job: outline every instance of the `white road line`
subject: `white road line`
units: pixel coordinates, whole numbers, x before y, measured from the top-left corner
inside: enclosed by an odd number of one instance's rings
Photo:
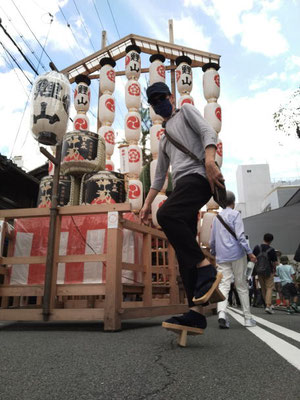
[[[300,350],[296,347],[292,345],[280,338],[257,326],[250,328],[245,328],[247,329],[265,343],[282,357],[299,370],[300,370]],[[244,325],[244,318],[232,311],[228,309],[228,313],[242,325]]]
[[[281,334],[299,342],[300,342],[300,333],[294,331],[283,327],[277,324],[268,321],[254,315],[253,314],[254,319],[259,323]],[[236,309],[232,309],[230,306],[230,310],[243,315],[242,311]],[[290,317],[293,318],[293,317],[294,316]]]

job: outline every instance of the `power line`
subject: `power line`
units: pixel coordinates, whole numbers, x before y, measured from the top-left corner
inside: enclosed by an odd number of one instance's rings
[[[105,30],[103,25],[102,21],[98,12],[98,10],[94,1],[95,0],[92,0],[93,2],[94,7],[96,11],[96,13],[100,22],[103,32]]]
[[[21,49],[10,35],[6,30],[2,24],[2,20],[0,18],[0,26],[6,35],[7,35],[14,45],[22,55],[25,60],[30,67],[35,73],[37,76],[38,74],[38,72],[37,71],[25,54],[23,52]]]
[[[50,24],[45,40],[42,50],[40,57],[38,62],[37,69],[38,70],[42,57],[45,51],[45,49],[48,39],[51,28],[52,26],[53,18],[52,16],[50,23]]]
[[[15,26],[12,20],[7,14],[4,9],[0,6],[1,9],[3,13],[4,13],[8,20],[11,24],[16,32],[19,36],[21,40],[22,40],[29,50],[33,55],[38,62],[39,60],[33,49],[31,47],[27,40],[25,40],[24,36],[21,34]],[[45,72],[46,72],[46,70],[45,66],[41,63],[40,64]]]
[[[14,5],[18,12],[21,17],[32,34],[42,49],[43,49],[43,47],[39,40],[34,33],[23,16],[19,9],[14,2],[14,0],[11,0],[11,1]],[[50,57],[46,51],[45,52],[45,53],[51,62],[52,62],[51,58]],[[53,18],[52,14],[49,13],[49,16],[50,14]]]
[[[62,14],[65,21],[67,25],[67,26],[70,30],[78,47],[82,53],[83,57],[85,57],[85,55],[80,45],[79,44],[70,24],[69,23],[62,9],[59,4],[58,2],[58,6],[61,13]]]
[[[22,82],[13,65],[7,54],[5,54],[5,51],[2,56],[5,62],[10,68],[12,70],[13,70],[23,89],[26,94],[26,96],[28,95],[28,91],[27,90],[24,86]]]
[[[120,34],[118,30],[118,29],[113,13],[110,5],[109,0],[107,0],[108,7],[109,7],[112,18],[116,29],[119,37],[119,39],[121,39]]]
[[[2,46],[5,51],[12,59],[21,71],[25,77],[29,82],[32,85],[33,84],[26,74],[25,73],[23,69],[20,65],[15,58],[4,45],[0,40],[0,45]]]
[[[96,51],[91,40],[85,24],[80,12],[76,4],[75,0],[73,0],[73,3],[77,11],[84,28],[90,43],[94,51],[95,53]]]

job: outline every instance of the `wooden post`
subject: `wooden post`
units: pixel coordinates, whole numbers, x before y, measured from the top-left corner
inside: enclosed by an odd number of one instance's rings
[[[175,263],[175,253],[174,248],[170,245],[172,244],[168,243],[168,265],[170,272],[171,275],[169,276],[170,282],[170,303],[171,305],[175,304],[179,304],[179,289],[177,281],[177,269]]]
[[[174,104],[176,108],[176,94],[175,75],[175,69],[173,68],[171,70],[171,91],[174,97]],[[167,22],[169,22],[169,42],[174,44],[174,37],[173,24],[173,20],[171,19]],[[174,68],[175,63],[173,60],[170,60],[170,64],[172,68],[173,66]]]
[[[151,234],[147,233],[149,234],[144,234],[143,239],[143,264],[145,267],[145,271],[143,279],[144,284],[143,303],[144,307],[152,306],[152,254],[151,249],[152,251],[152,245],[151,241],[152,237]]]
[[[101,126],[101,123],[99,117],[99,100],[101,95],[100,90],[100,86],[99,84],[98,93],[98,103],[97,120],[97,133]],[[105,48],[106,46],[107,39],[107,35],[106,31],[102,31],[101,42],[101,49]]]
[[[53,249],[53,261],[52,278],[50,296],[50,310],[54,309],[56,305],[55,303],[56,297],[56,286],[57,282],[58,264],[58,260],[60,243],[61,225],[61,221],[62,217],[61,216],[57,216],[56,224],[55,229],[55,239]]]
[[[122,258],[123,232],[119,220],[119,216],[118,212],[108,212],[107,247],[106,279],[105,294],[104,317],[104,330],[109,331],[121,330],[121,317],[120,315],[123,295],[122,282],[122,266],[121,268]]]
[[[56,242],[55,236],[57,232],[56,227],[58,211],[57,206],[59,182],[60,168],[62,145],[60,141],[56,147],[56,157],[54,161],[55,165],[53,181],[53,188],[51,202],[49,227],[48,242],[46,264],[45,281],[44,288],[43,311],[43,315],[44,321],[48,321],[50,316],[51,300],[52,287],[53,283],[54,257],[54,253]],[[45,149],[41,148],[41,152],[49,158],[53,156],[48,157],[48,153]]]

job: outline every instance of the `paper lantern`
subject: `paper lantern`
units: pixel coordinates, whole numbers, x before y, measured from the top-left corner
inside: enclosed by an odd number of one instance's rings
[[[193,97],[187,94],[185,94],[179,98],[178,104],[178,108],[181,108],[182,105],[187,103],[190,104],[194,105],[194,102]]]
[[[106,154],[110,156],[113,154],[115,145],[115,134],[114,129],[110,126],[103,125],[103,126],[99,128],[98,133],[98,135],[104,139],[106,147]]]
[[[46,145],[56,145],[57,141],[61,141],[67,129],[69,115],[70,99],[70,85],[66,76],[55,71],[51,71],[38,77],[33,85],[31,106],[30,127],[32,133],[35,139],[40,143]]]
[[[90,98],[91,94],[89,86],[91,82],[89,77],[85,75],[79,74],[81,75],[76,76],[75,81],[77,84],[74,94],[74,106],[76,110],[76,111],[80,112],[84,111],[85,112],[89,110],[90,102]]]
[[[165,82],[165,68],[164,64],[165,58],[166,57],[161,54],[152,54],[149,59],[151,63],[149,69],[149,85],[151,85],[157,82]]]
[[[73,127],[74,131],[89,131],[90,127],[90,124],[88,116],[85,114],[76,114],[76,115],[73,119]]]
[[[112,124],[114,120],[115,112],[115,101],[113,96],[109,94],[104,94],[100,96],[99,101],[99,120],[104,124]]]
[[[213,221],[216,216],[216,214],[214,213],[209,212],[205,213],[202,220],[201,231],[200,240],[203,246],[208,247],[209,247],[209,243],[211,235]]]
[[[221,108],[219,104],[215,102],[213,102],[205,105],[204,112],[204,117],[207,121],[217,133],[219,133],[221,129],[222,123]]]
[[[154,200],[151,205],[151,209],[152,221],[154,225],[154,226],[158,227],[159,226],[156,215],[158,210],[164,203],[167,199],[167,196],[163,194],[159,193]]]
[[[107,158],[105,166],[105,170],[110,171],[114,171],[115,167],[113,162],[112,160],[108,160]]]
[[[151,153],[154,154],[158,154],[159,146],[159,142],[161,138],[165,131],[160,124],[155,124],[150,127],[150,143]]]
[[[129,179],[128,186],[128,198],[129,202],[132,206],[132,210],[135,212],[139,211],[142,207],[143,203],[143,185],[141,181],[137,179]]]
[[[214,99],[216,102],[219,97],[220,93],[220,77],[218,71],[219,67],[220,68],[218,64],[214,63],[207,63],[202,67],[203,73],[204,71],[203,78],[203,88],[204,96],[206,100]]]
[[[141,72],[141,60],[140,53],[141,51],[139,47],[135,45],[129,45],[131,46],[127,46],[125,50],[127,54],[126,53],[125,62],[125,73],[126,77],[130,80],[133,79],[138,80],[140,76]]]
[[[108,93],[106,94],[111,94],[114,92],[115,88],[115,72],[114,68],[116,64],[114,60],[113,59],[108,57],[105,57],[100,60],[101,70],[100,68],[99,79],[99,85],[100,93],[103,94]]]
[[[185,56],[178,56],[175,61],[177,66],[176,70],[176,74],[177,88],[179,93],[181,94],[186,93],[190,93],[193,87],[193,82],[192,69],[191,67],[192,61],[189,57]]]
[[[64,175],[73,174],[82,175],[87,172],[104,170],[105,166],[105,141],[95,133],[87,131],[88,132],[69,132],[64,136],[62,148],[61,163],[61,170]]]
[[[218,138],[215,160],[220,168],[222,167],[223,157],[223,144],[221,140],[219,139]]]
[[[131,111],[126,115],[125,120],[125,137],[127,141],[136,141],[136,142],[140,139],[141,127],[141,118],[139,113],[134,111]]]
[[[137,145],[129,145],[128,148],[128,165],[129,171],[128,169],[129,174],[132,174],[139,175],[142,168],[142,161],[143,163],[142,156],[142,152],[139,146]]]
[[[141,104],[141,88],[139,82],[138,82],[134,80],[129,80],[126,85],[125,90],[125,100],[126,106],[128,110],[137,110],[140,108]]]
[[[85,174],[82,178],[80,197],[80,204],[91,204],[116,203],[120,203],[125,202],[126,198],[125,186],[124,179],[124,175],[116,172],[106,171],[101,171],[95,174]]]

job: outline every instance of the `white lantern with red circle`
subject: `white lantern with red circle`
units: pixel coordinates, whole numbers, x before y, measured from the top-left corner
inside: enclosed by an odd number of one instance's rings
[[[127,109],[130,110],[134,109],[137,110],[140,108],[141,102],[141,87],[139,82],[134,80],[129,80],[126,85],[125,90],[125,101]]]
[[[202,221],[201,230],[200,240],[203,246],[208,247],[209,247],[209,245],[211,234],[213,221],[216,216],[216,214],[211,212],[206,212],[203,217]]]
[[[33,86],[31,104],[30,127],[33,136],[39,143],[52,146],[57,144],[57,142],[61,141],[66,131],[69,117],[70,97],[70,84],[65,75],[52,70],[51,72],[38,76]]]
[[[149,59],[151,64],[150,63],[149,72],[149,85],[151,85],[157,82],[165,82],[165,77],[166,73],[165,72],[165,68],[164,64],[165,58],[166,57],[161,54],[152,54]]]
[[[141,181],[137,179],[129,179],[128,186],[128,196],[129,202],[132,206],[132,211],[135,212],[139,211],[142,207],[143,203],[143,186]]]
[[[99,119],[103,124],[108,123],[112,124],[114,120],[115,112],[115,101],[113,96],[109,94],[104,94],[100,96],[99,101]]]
[[[206,100],[215,99],[215,101],[219,98],[220,92],[220,77],[218,71],[219,67],[220,68],[218,64],[214,63],[207,63],[202,67],[203,73],[204,71],[203,78],[203,88],[204,96]]]
[[[106,154],[110,156],[112,155],[114,151],[115,141],[115,134],[114,130],[111,126],[105,125],[104,125],[99,128],[98,133],[105,141],[106,149]]]
[[[219,167],[220,168],[222,167],[223,157],[223,145],[222,141],[218,138],[217,147],[216,151],[215,160]]]
[[[105,165],[105,170],[110,171],[114,171],[114,167],[115,169],[113,161],[109,159],[107,159]]]
[[[128,148],[128,173],[131,174],[139,175],[142,168],[142,163],[143,161],[142,156],[142,152],[139,146],[137,145],[129,145]]]
[[[127,79],[131,80],[132,79],[138,80],[140,76],[141,72],[141,60],[140,53],[141,51],[139,47],[135,45],[129,45],[131,46],[127,46],[125,50],[127,54],[126,53],[125,62],[125,74],[127,78]]]
[[[193,83],[192,66],[191,68],[192,61],[189,57],[185,56],[178,56],[175,61],[177,66],[176,70],[176,74],[177,88],[179,93],[181,94],[186,93],[190,93],[193,87]]]
[[[193,97],[187,94],[185,94],[179,98],[178,103],[178,108],[181,108],[183,104],[190,104],[194,105],[194,101]]]
[[[216,132],[219,133],[221,129],[222,123],[222,121],[221,108],[219,104],[215,102],[207,103],[204,109],[204,117]]]
[[[154,154],[158,154],[159,146],[159,142],[161,138],[165,131],[160,124],[155,124],[150,127],[150,145],[151,153]]]
[[[158,210],[164,203],[167,199],[167,196],[163,194],[159,193],[154,200],[151,205],[151,209],[152,221],[154,225],[154,226],[158,227],[159,225],[156,215]]]
[[[139,113],[135,111],[131,111],[126,115],[125,120],[125,137],[127,141],[138,141],[140,137],[141,129],[141,117]]]
[[[91,82],[89,77],[85,75],[81,74],[75,77],[75,81],[77,84],[74,94],[74,106],[77,112],[86,112],[89,110],[90,104],[90,98],[91,94],[89,86]]]
[[[99,79],[99,83],[100,93],[102,94],[107,93],[111,94],[114,92],[115,88],[115,72],[114,68],[116,64],[114,60],[109,57],[105,57],[100,60],[101,70],[100,68]]]
[[[90,124],[88,116],[85,114],[76,114],[74,118],[73,119],[73,127],[74,131],[78,131],[85,130],[89,131],[90,129]]]

